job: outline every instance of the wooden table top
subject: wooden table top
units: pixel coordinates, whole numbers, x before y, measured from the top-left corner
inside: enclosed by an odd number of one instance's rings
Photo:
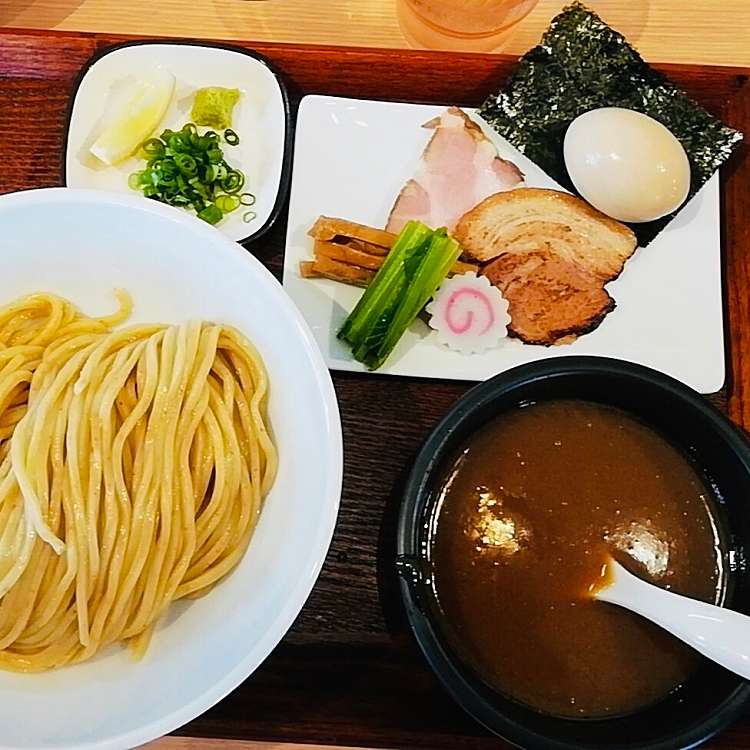
[[[411,457],[440,415],[466,390],[466,384],[439,381],[427,382],[337,374],[335,378],[347,447],[344,500],[336,535],[321,580],[290,634],[256,674],[211,711],[182,730],[186,736],[166,738],[148,747],[152,750],[321,750],[321,745],[287,745],[288,740],[343,746],[366,744],[372,747],[467,750],[507,747],[472,722],[449,699],[424,664],[408,634],[389,562],[399,485]],[[0,122],[17,124],[35,119],[36,127],[0,129],[0,151],[11,155],[0,177],[0,192],[59,183],[59,153],[72,78],[96,48],[122,33],[163,34],[170,32],[229,38],[243,35],[229,26],[176,31],[194,13],[217,15],[225,5],[257,12],[256,5],[238,0],[214,0],[201,6],[180,3],[184,15],[171,26],[164,22],[164,9],[177,7],[178,0],[160,0],[143,13],[144,0],[129,0],[114,17],[122,24],[112,34],[95,37],[0,34],[0,93],[14,94],[0,99]],[[294,91],[404,99],[417,90],[434,101],[476,104],[511,68],[508,59],[469,55],[461,61],[437,54],[271,47],[258,45],[294,83]],[[744,249],[750,246],[750,222],[739,221],[748,214],[746,185],[750,183],[750,158],[746,158],[725,180],[726,221],[737,229],[726,252],[728,275],[731,388],[713,399],[746,427],[750,427],[750,366],[740,364],[750,361],[750,262]],[[742,71],[688,71],[675,66],[668,72],[716,112],[732,115],[731,122],[750,122],[750,95],[735,96],[747,78]],[[33,26],[31,14],[67,5],[68,13],[50,25],[77,24],[78,13],[87,8],[95,16],[116,5],[110,0],[85,0],[0,0],[0,23]],[[681,23],[708,6],[738,9],[732,27],[750,29],[749,0],[683,0],[680,12]],[[281,221],[255,251],[278,275],[284,244],[284,227]],[[746,718],[709,745],[716,750],[746,750],[750,745],[750,719]],[[750,44],[742,43],[721,62],[750,65]],[[650,59],[678,60],[679,43],[664,41]],[[348,3],[320,0],[315,7],[382,6],[385,0],[359,0]],[[298,8],[311,0],[267,0],[263,7]],[[613,24],[603,7],[620,7],[623,21],[626,1],[591,3]],[[693,42],[715,33],[694,25]],[[663,13],[669,0],[651,0],[649,19],[660,5]],[[232,737],[278,739],[269,743],[236,740]],[[645,53],[643,28],[633,36]],[[13,140],[14,149],[2,149],[3,135]],[[148,18],[149,28],[136,28],[138,19]],[[734,107],[721,106],[730,96],[737,98]],[[561,4],[543,1],[541,7],[557,9]],[[447,65],[438,77],[434,72],[442,61]],[[687,40],[683,26],[672,31]],[[630,8],[640,7],[642,0],[630,0]],[[347,37],[327,41],[352,42]],[[25,139],[19,148],[17,132]]]
[[[182,0],[21,0],[0,0],[0,27],[70,30],[117,34],[170,36],[401,48],[409,46],[398,24],[395,0],[223,0],[189,3]],[[588,0],[588,5],[633,42],[647,59],[654,61],[750,66],[750,1],[741,0]],[[518,55],[535,44],[553,16],[566,4],[569,0],[540,0],[539,5],[514,31],[503,51]]]
[[[142,747],[142,750],[368,750],[364,748],[344,747],[339,746],[303,745],[292,743],[274,743],[232,740],[224,740],[186,737],[166,737]]]

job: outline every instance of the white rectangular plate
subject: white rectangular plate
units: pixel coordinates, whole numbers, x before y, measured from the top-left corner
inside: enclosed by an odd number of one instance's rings
[[[597,329],[568,345],[545,348],[507,339],[501,346],[478,355],[461,355],[438,344],[427,325],[417,320],[379,372],[384,374],[481,381],[514,366],[541,359],[570,355],[593,355],[615,357],[658,369],[707,394],[721,389],[725,375],[721,287],[719,178],[716,174],[670,225],[648,247],[638,249],[619,278],[606,287],[618,305]],[[306,280],[299,276],[299,262],[312,258],[312,240],[305,234],[319,214],[334,216],[378,227],[384,227],[391,207],[404,182],[415,173],[423,150],[433,132],[420,126],[442,111],[444,107],[313,96],[304,97],[299,108],[283,284],[310,325],[329,366],[333,370],[364,371],[335,334],[361,294],[359,289],[328,280]],[[529,186],[561,189],[548,176],[489,128],[473,110],[466,110],[498,147],[500,155],[515,162],[524,173]]]
[[[277,216],[284,196],[288,106],[278,78],[263,60],[246,51],[197,42],[193,44],[173,43],[130,43],[107,50],[85,70],[75,94],[68,127],[65,161],[65,178],[67,186],[136,194],[128,186],[128,175],[144,167],[144,160],[132,157],[113,167],[105,166],[89,153],[89,148],[110,120],[130,82],[159,65],[171,72],[176,80],[172,102],[154,135],[158,135],[166,128],[177,130],[189,121],[196,90],[209,85],[240,89],[241,97],[234,109],[232,126],[240,138],[239,146],[222,145],[227,162],[245,173],[247,181],[244,189],[257,197],[252,209],[257,215],[251,222],[245,222],[242,217],[248,209],[241,207],[224,218],[217,227],[233,240],[240,242],[248,241],[266,230]]]

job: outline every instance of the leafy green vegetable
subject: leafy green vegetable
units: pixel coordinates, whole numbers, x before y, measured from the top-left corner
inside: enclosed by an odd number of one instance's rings
[[[346,320],[338,334],[340,338],[353,344],[363,342],[375,326],[380,318],[388,312],[388,302],[399,298],[406,280],[405,261],[422,247],[431,235],[431,229],[417,222],[409,222],[401,233],[372,282],[368,286],[352,312]]]
[[[444,229],[434,233],[418,267],[409,281],[402,298],[371,367],[375,369],[382,365],[401,337],[444,280],[460,253],[460,246],[448,236]]]
[[[666,77],[649,66],[625,39],[578,1],[566,8],[554,19],[539,45],[525,54],[503,91],[487,99],[479,111],[493,128],[565,188],[576,192],[566,170],[563,154],[563,141],[568,125],[580,114],[600,107],[617,106],[642,112],[661,122],[680,140],[690,160],[692,177],[690,196],[694,195],[728,157],[742,139],[742,134],[728,127],[691,99]],[[652,241],[676,213],[654,222],[631,225],[642,245]]]
[[[164,130],[159,138],[152,138],[143,143],[140,150],[142,157],[146,159],[146,168],[130,175],[128,182],[130,189],[139,190],[147,197],[172,205],[193,209],[199,218],[212,224],[218,223],[225,214],[235,210],[241,205],[253,205],[255,198],[251,193],[240,193],[245,183],[245,175],[239,170],[233,168],[225,161],[221,145],[221,136],[212,130],[200,135],[195,124],[187,123],[180,131]],[[240,141],[232,131],[226,131],[233,134],[234,145]]]
[[[338,337],[351,345],[354,358],[373,370],[383,364],[405,332],[444,279],[462,250],[456,241],[449,237],[445,229],[433,231],[420,222],[412,221],[404,228],[380,269],[339,331]]]
[[[240,97],[240,91],[235,88],[231,89],[222,87],[208,87],[200,89],[196,92],[191,114],[192,120],[197,124],[223,130],[231,127],[233,109]]]

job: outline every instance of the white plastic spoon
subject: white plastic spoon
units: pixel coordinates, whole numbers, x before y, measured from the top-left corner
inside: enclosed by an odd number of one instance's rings
[[[750,679],[750,617],[745,615],[670,592],[653,585],[635,576],[611,558],[608,563],[609,583],[594,593],[594,598],[624,607],[650,620],[685,642],[709,659],[746,679]]]

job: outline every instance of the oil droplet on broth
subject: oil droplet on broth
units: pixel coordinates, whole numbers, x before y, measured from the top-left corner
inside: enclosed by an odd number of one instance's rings
[[[476,511],[472,514],[465,533],[475,544],[475,550],[481,554],[495,554],[508,557],[514,555],[529,546],[532,534],[529,525],[520,513],[508,511],[504,506],[504,499],[502,493],[496,494],[481,485],[477,490]]]

